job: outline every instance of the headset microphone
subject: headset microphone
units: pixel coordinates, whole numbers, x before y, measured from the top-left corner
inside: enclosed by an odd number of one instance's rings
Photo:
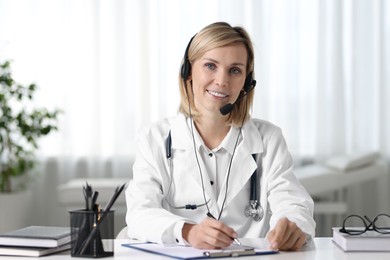
[[[226,115],[230,113],[233,109],[233,104],[229,103],[220,108],[220,112],[222,115]]]
[[[233,109],[234,105],[241,99],[244,97],[251,91],[255,88],[256,84],[256,80],[251,80],[250,88],[242,95],[240,95],[234,103],[229,103],[220,108],[220,112],[222,115],[226,115],[230,113]]]

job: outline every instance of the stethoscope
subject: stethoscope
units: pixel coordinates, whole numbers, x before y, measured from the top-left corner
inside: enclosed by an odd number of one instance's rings
[[[261,189],[260,184],[260,180],[262,173],[262,167],[258,167],[253,173],[251,177],[250,184],[250,193],[249,204],[245,207],[244,213],[246,217],[252,217],[256,221],[261,221],[264,215],[263,209],[260,203],[260,198],[261,194],[260,189]],[[166,150],[166,156],[168,160],[170,176],[171,179],[166,197],[167,198],[170,192],[173,180],[173,165],[172,158],[173,160],[172,145],[172,141],[171,132],[170,130],[165,142]],[[181,206],[174,206],[166,199],[169,206],[175,209],[187,209],[194,210],[198,208],[203,206],[207,206],[207,205],[210,200],[204,202],[200,204],[188,204]],[[254,153],[253,155],[252,155],[256,162],[256,156]]]

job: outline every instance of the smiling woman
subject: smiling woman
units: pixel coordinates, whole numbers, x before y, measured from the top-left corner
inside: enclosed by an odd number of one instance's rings
[[[238,243],[237,238],[250,237],[267,237],[274,250],[296,250],[301,248],[308,239],[314,236],[313,203],[312,199],[293,174],[293,162],[280,129],[269,122],[251,117],[249,113],[252,103],[253,92],[249,93],[254,82],[252,75],[254,65],[252,41],[243,27],[234,27],[224,22],[217,22],[207,26],[192,38],[186,49],[180,74],[181,112],[178,116],[160,120],[144,128],[139,138],[136,160],[133,167],[133,177],[126,192],[127,210],[126,219],[129,237],[165,244],[189,244],[194,247],[204,249],[214,249],[227,247],[234,241]],[[228,115],[223,115],[219,109],[230,102],[235,105]],[[244,211],[243,204],[245,198],[250,201],[250,208]],[[250,212],[259,212],[251,218]]]

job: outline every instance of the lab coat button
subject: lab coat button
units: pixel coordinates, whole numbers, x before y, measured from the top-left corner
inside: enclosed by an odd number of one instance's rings
[[[208,156],[211,157],[214,155],[211,153],[209,153]]]
[[[179,243],[179,239],[176,238],[176,242]]]

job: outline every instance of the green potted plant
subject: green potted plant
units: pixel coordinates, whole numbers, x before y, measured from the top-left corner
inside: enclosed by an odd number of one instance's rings
[[[11,65],[10,61],[0,62],[0,193],[9,193],[15,189],[12,183],[13,177],[24,176],[33,169],[37,161],[35,155],[35,153],[38,148],[38,140],[42,137],[47,135],[57,129],[57,118],[60,111],[57,109],[50,111],[45,108],[38,108],[32,107],[32,101],[37,88],[36,84],[21,85],[14,80],[11,71]]]

